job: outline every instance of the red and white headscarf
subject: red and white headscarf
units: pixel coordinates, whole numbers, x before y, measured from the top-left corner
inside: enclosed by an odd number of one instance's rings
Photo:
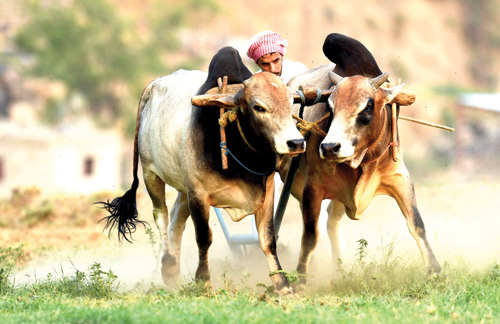
[[[278,33],[268,30],[255,34],[249,42],[249,47],[247,52],[247,56],[257,62],[260,57],[269,53],[278,52],[283,56],[286,52],[286,48],[288,45],[288,41],[281,38],[281,37]]]

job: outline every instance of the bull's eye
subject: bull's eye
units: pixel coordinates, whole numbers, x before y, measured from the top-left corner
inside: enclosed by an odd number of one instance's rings
[[[362,125],[366,125],[370,123],[373,117],[374,103],[374,99],[370,98],[362,112],[358,114],[357,122]]]
[[[257,104],[256,103],[253,107],[254,110],[258,112],[264,112],[267,110],[261,106]]]

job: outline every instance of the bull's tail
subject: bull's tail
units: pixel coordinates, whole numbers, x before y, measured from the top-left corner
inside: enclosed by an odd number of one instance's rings
[[[136,200],[136,195],[139,184],[138,171],[138,162],[139,158],[138,145],[138,135],[140,124],[141,115],[144,108],[149,99],[153,82],[152,84],[151,82],[143,91],[138,107],[134,142],[133,165],[133,182],[131,187],[123,196],[115,198],[110,202],[96,202],[95,204],[100,205],[99,207],[107,211],[111,214],[103,218],[99,221],[105,221],[104,231],[108,229],[110,235],[113,228],[117,227],[119,241],[122,237],[127,241],[131,243],[132,235],[136,230],[137,224],[141,224],[146,227],[150,225],[146,222],[138,219],[138,214]]]

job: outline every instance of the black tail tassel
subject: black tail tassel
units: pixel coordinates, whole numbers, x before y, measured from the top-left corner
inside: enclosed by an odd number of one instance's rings
[[[103,231],[108,230],[108,236],[110,236],[113,229],[117,226],[118,232],[118,238],[119,242],[123,238],[130,243],[132,243],[132,234],[136,232],[137,224],[142,224],[145,228],[151,226],[145,221],[139,220],[136,202],[136,194],[139,182],[138,178],[136,176],[131,187],[122,197],[118,197],[109,202],[109,200],[105,202],[97,202],[94,204],[101,205],[99,208],[104,209],[110,213],[110,215],[103,218],[98,222],[105,221],[106,223]]]

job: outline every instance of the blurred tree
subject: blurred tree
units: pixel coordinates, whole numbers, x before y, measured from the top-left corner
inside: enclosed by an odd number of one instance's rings
[[[500,6],[497,0],[461,0],[465,15],[464,34],[468,42],[471,44],[472,58],[469,64],[471,74],[478,84],[490,89],[495,87],[498,83],[499,79],[498,69],[495,68],[495,64],[499,64],[496,58],[500,49],[500,30],[497,23],[500,19]]]
[[[129,46],[125,40],[136,38],[131,29],[117,15],[113,6],[105,1],[85,0],[66,2],[66,5],[54,4],[45,5],[42,1],[35,0],[26,2],[30,18],[27,24],[20,30],[15,39],[17,46],[21,49],[34,55],[35,61],[30,70],[34,75],[59,80],[66,84],[70,95],[75,92],[82,94],[89,103],[89,107],[95,112],[110,111],[113,116],[117,115],[120,100],[116,90],[120,84],[128,85],[140,76],[140,72],[144,70],[144,62],[161,67],[160,62],[154,57],[139,59],[141,55],[139,46]]]
[[[106,0],[73,0],[63,1],[23,0],[29,17],[26,24],[20,29],[15,38],[15,43],[19,49],[33,56],[34,62],[28,69],[35,76],[58,80],[64,83],[68,89],[68,97],[76,94],[82,96],[95,116],[111,116],[112,121],[124,113],[124,105],[129,112],[131,105],[135,107],[137,100],[136,96],[145,86],[145,78],[149,75],[163,75],[172,71],[162,62],[161,57],[167,52],[176,51],[180,45],[175,32],[184,24],[191,8],[202,6],[212,11],[214,2],[196,0],[192,0],[167,8],[155,9],[151,19],[147,18],[146,25],[147,33],[141,32],[133,22],[127,21],[118,14],[116,7]],[[156,1],[153,7],[162,5],[160,1]]]

